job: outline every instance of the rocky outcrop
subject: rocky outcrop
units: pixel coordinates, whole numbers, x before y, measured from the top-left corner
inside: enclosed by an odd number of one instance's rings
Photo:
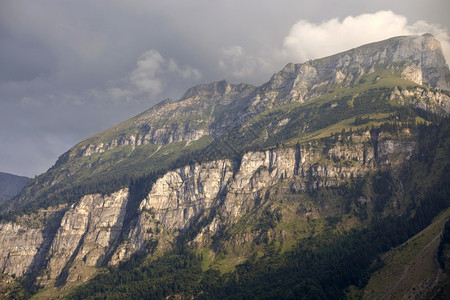
[[[342,83],[346,86],[353,86],[362,75],[374,72],[376,68],[391,69],[403,68],[402,76],[406,79],[421,85],[426,83],[434,88],[450,90],[450,71],[446,65],[440,44],[432,35],[427,34],[420,36],[413,36],[397,37],[384,41],[367,45],[325,58],[307,62],[302,64],[289,64],[281,71],[273,75],[271,80],[258,89],[251,105],[255,108],[262,105],[271,107],[276,105],[294,102],[303,102],[327,92],[327,87]]]
[[[154,184],[151,191],[146,199],[141,203],[140,210],[146,210],[153,211],[156,219],[160,221],[165,227],[171,230],[175,229],[182,231],[188,229],[192,220],[194,220],[206,210],[210,209],[214,201],[220,193],[225,188],[233,174],[231,161],[227,160],[219,160],[202,164],[189,165],[166,174]]]
[[[449,94],[444,92],[422,88],[404,89],[395,88],[391,94],[389,99],[397,101],[402,105],[409,104],[422,109],[428,111],[441,115],[446,115],[450,114],[450,98]]]
[[[20,276],[28,274],[36,275],[44,267],[50,244],[52,243],[55,233],[65,209],[65,205],[51,207],[37,212],[22,216],[14,222],[6,222],[0,223],[0,265],[2,272],[11,275]]]
[[[119,146],[124,146],[131,145],[133,151],[137,146],[149,144],[166,144],[184,141],[195,141],[208,134],[208,131],[204,129],[192,129],[187,126],[183,128],[176,123],[172,123],[170,124],[165,124],[156,129],[150,128],[139,131],[136,135],[124,136],[119,139],[114,139],[108,143],[95,143],[86,145],[77,150],[75,156],[81,157],[86,156],[90,156],[97,153],[103,153],[106,151],[111,150]]]
[[[49,244],[45,246],[43,229],[31,229],[15,223],[0,224],[1,239],[0,262],[4,273],[22,275],[39,266],[45,270],[40,279],[42,283],[84,280],[82,268],[99,266],[107,263],[114,264],[128,258],[134,253],[148,250],[149,245],[164,251],[173,247],[177,238],[196,225],[195,234],[190,239],[200,246],[210,242],[213,235],[223,229],[236,223],[251,210],[258,206],[265,191],[282,182],[288,182],[292,192],[307,192],[322,187],[334,186],[346,179],[363,176],[366,172],[382,166],[395,167],[410,157],[415,150],[415,142],[406,135],[404,140],[394,140],[389,135],[381,134],[374,136],[368,131],[351,135],[352,142],[337,142],[331,147],[315,142],[291,148],[283,148],[244,153],[239,166],[229,160],[217,160],[189,165],[167,172],[154,183],[148,195],[140,202],[136,218],[130,221],[129,230],[124,230],[124,221],[127,213],[128,189],[123,189],[109,195],[94,194],[85,196],[65,212]],[[251,239],[252,235],[246,234],[247,239]]]
[[[39,224],[33,225],[32,221],[38,219],[38,214],[19,222],[0,223],[0,264],[3,273],[19,276],[30,274],[35,277],[38,272],[40,284],[47,284],[56,280],[65,281],[81,280],[82,274],[73,277],[73,270],[84,266],[99,267],[117,246],[125,217],[128,198],[128,189],[124,189],[109,195],[92,194],[84,196],[77,204],[68,209],[65,213],[60,209],[56,212],[63,217],[56,218],[50,213],[56,209],[50,209],[40,215],[48,215],[48,222],[56,219],[57,224],[50,224],[53,228],[48,228]]]
[[[34,260],[43,241],[43,236],[42,229],[30,228],[21,224],[9,223],[0,224],[0,245],[1,243],[0,252],[0,266],[2,269],[2,273],[7,273],[7,274],[20,276],[24,275]]]
[[[140,213],[135,227],[130,232],[126,242],[120,246],[116,253],[113,257],[111,263],[115,263],[128,257],[132,254],[138,251],[143,251],[149,240],[158,239],[159,225],[162,225],[163,229],[171,234],[176,236],[181,232],[185,231],[202,216],[210,211],[211,208],[216,206],[221,194],[229,183],[233,175],[232,166],[232,162],[228,160],[218,160],[201,164],[189,165],[167,173],[156,181],[147,197],[141,203],[139,209]]]
[[[121,232],[126,210],[126,206],[128,197],[128,190],[124,189],[109,195],[102,195],[98,194],[83,196],[77,205],[73,205],[65,214],[58,229],[48,254],[49,260],[46,268],[47,274],[49,279],[56,279],[61,276],[65,276],[67,280],[75,280],[78,278],[67,278],[70,274],[69,270],[77,264],[81,264],[89,266],[97,266],[101,265],[108,252],[113,250],[117,246],[118,238]]]

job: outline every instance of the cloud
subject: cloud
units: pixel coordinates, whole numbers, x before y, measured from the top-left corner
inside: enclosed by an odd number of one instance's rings
[[[181,80],[185,81],[194,82],[198,81],[202,76],[200,71],[189,66],[181,67],[172,59],[166,59],[154,48],[143,53],[139,58],[134,69],[128,75],[121,79],[110,84],[113,85],[106,90],[106,95],[117,101],[125,100],[130,101],[135,100],[141,97],[150,97],[155,98],[159,96],[170,86],[172,82]],[[100,91],[91,91],[91,93],[99,95],[105,94]]]
[[[28,81],[18,81],[0,82],[0,128],[9,129],[0,131],[0,140],[6,142],[0,154],[1,171],[32,176],[46,170],[56,159],[60,155],[66,151],[77,142],[139,113],[160,101],[163,96],[172,93],[177,95],[197,82],[203,76],[198,70],[186,65],[179,65],[173,58],[166,58],[155,49],[151,49],[138,56],[129,71],[118,75],[116,80],[112,80],[103,86],[86,90],[69,90],[58,87],[58,78],[50,76],[40,76]]]
[[[168,70],[168,66],[165,66],[166,62],[159,52],[155,50],[151,50],[142,54],[139,59],[137,63],[137,67],[132,71],[129,77],[129,80],[138,93],[142,92],[147,93],[153,96],[159,95],[162,91],[163,87],[163,78],[165,74]]]
[[[165,59],[155,48],[144,52],[138,59],[135,68],[122,77],[116,80],[111,80],[106,88],[100,89],[100,88],[88,90],[85,94],[84,98],[92,100],[99,104],[111,102],[115,104],[122,103],[138,103],[147,102],[150,97],[156,103],[159,97],[170,92],[167,91],[171,89],[175,90],[177,85],[182,82],[186,85],[197,83],[202,76],[200,71],[189,66],[180,67],[173,59]]]
[[[391,11],[380,11],[370,14],[362,14],[355,16],[348,16],[341,21],[337,17],[320,23],[312,23],[302,19],[292,26],[288,35],[284,38],[284,42],[282,46],[282,55],[297,62],[302,62],[310,59],[314,59],[330,55],[350,49],[364,44],[389,38],[395,36],[429,33],[433,34],[441,43],[448,63],[450,59],[450,39],[448,34],[445,29],[437,25],[430,24],[424,21],[419,21],[411,25],[408,24],[408,20],[405,16],[396,14]]]
[[[255,57],[252,56],[245,53],[244,49],[240,46],[235,45],[230,47],[223,48],[220,52],[221,56],[219,59],[218,67],[226,75],[241,79],[253,74],[256,66]]]
[[[271,74],[279,70],[283,63],[278,54],[279,51],[275,48],[271,49],[258,49],[252,53],[245,50],[242,46],[234,45],[235,46],[225,47],[219,50],[218,68],[222,75],[228,80],[258,84],[267,81]]]
[[[287,62],[300,63],[312,59],[324,57],[366,44],[390,38],[395,36],[410,35],[420,35],[426,33],[432,33],[441,43],[444,55],[448,64],[450,60],[450,38],[445,28],[423,21],[418,21],[410,25],[406,16],[383,10],[373,13],[367,13],[354,16],[349,16],[342,19],[334,18],[318,23],[301,20],[292,25],[289,31],[280,44],[267,48],[250,51],[239,45],[220,48],[218,60],[218,68],[227,79],[251,82],[267,80],[271,73],[278,72]]]

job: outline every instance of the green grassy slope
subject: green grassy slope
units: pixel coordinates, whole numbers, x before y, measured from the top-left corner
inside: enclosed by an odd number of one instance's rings
[[[441,281],[448,280],[448,275],[444,274],[440,268],[437,258],[437,253],[442,231],[445,223],[450,218],[450,209],[446,209],[437,216],[429,226],[401,245],[382,256],[382,260],[385,265],[379,270],[372,275],[367,285],[361,294],[364,299],[398,299],[407,298],[416,299],[423,298]]]

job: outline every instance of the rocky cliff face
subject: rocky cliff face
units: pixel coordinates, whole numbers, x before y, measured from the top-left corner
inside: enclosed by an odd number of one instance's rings
[[[450,90],[450,72],[446,66],[439,41],[429,34],[413,37],[400,37],[356,48],[343,53],[301,64],[289,64],[280,72],[273,75],[269,82],[262,86],[254,97],[252,106],[259,106],[263,103],[270,106],[293,102],[302,102],[327,92],[329,87],[338,84],[346,86],[353,86],[362,75],[374,72],[377,68],[390,69],[402,69],[402,77],[418,84],[428,84],[435,88]]]
[[[19,276],[24,275],[31,266],[40,246],[43,242],[43,233],[41,229],[34,228],[29,228],[20,224],[10,223],[0,224],[0,229],[1,235],[0,240],[2,247],[1,246],[0,260],[3,273],[12,274]]]
[[[45,210],[39,210],[38,212],[23,216],[15,222],[4,222],[0,224],[0,240],[1,244],[0,251],[0,264],[3,273],[11,275],[21,276],[25,274],[35,274],[41,270],[43,266],[48,253],[49,248],[55,235],[55,231],[64,212],[65,206],[64,205],[57,207],[51,207]]]
[[[217,128],[230,126],[229,121],[222,125],[217,124],[218,118],[220,123],[226,121],[220,118],[220,113],[234,107],[239,100],[245,98],[253,91],[254,87],[247,84],[231,84],[223,80],[209,84],[203,84],[189,89],[178,101],[166,100],[138,116],[115,127],[102,134],[107,135],[119,130],[128,132],[119,138],[115,138],[104,142],[98,142],[96,137],[91,138],[92,142],[79,145],[69,151],[69,157],[80,156],[89,156],[95,153],[102,153],[120,146],[130,145],[134,147],[149,144],[166,144],[184,141],[194,141],[213,132],[217,132]]]
[[[442,115],[446,115],[450,113],[450,96],[444,92],[432,91],[421,88],[417,88],[410,90],[406,90],[404,89],[400,90],[397,88],[391,93],[390,98],[392,100],[397,100],[401,105],[409,104],[427,111],[430,111]]]
[[[49,252],[49,259],[47,267],[48,275],[50,279],[55,279],[59,276],[66,276],[70,275],[70,270],[76,266],[82,264],[89,266],[98,266],[102,264],[107,254],[117,246],[118,239],[122,228],[126,210],[128,191],[126,188],[110,195],[101,195],[97,194],[84,196],[77,205],[73,205],[65,214],[57,231]],[[67,278],[70,280],[76,280],[81,278]],[[63,269],[67,274],[63,273]]]
[[[67,210],[57,211],[64,216],[59,218],[60,222],[51,225],[54,229],[40,228],[30,228],[30,219],[20,223],[5,223],[0,225],[1,239],[2,244],[0,257],[3,272],[19,276],[29,273],[37,274],[41,270],[40,276],[43,283],[51,282],[62,277],[69,281],[82,279],[80,274],[73,278],[73,270],[82,266],[100,266],[107,254],[116,247],[122,227],[126,209],[128,190],[124,189],[109,195],[96,194],[83,196],[78,203]],[[39,220],[35,224],[39,226]]]
[[[352,134],[352,143],[337,144],[330,148],[319,147],[313,143],[291,148],[284,148],[244,154],[237,169],[230,160],[216,160],[199,164],[188,165],[166,173],[154,183],[148,195],[140,201],[137,217],[125,238],[120,240],[129,197],[127,188],[108,195],[93,194],[82,197],[78,203],[73,205],[65,212],[45,253],[39,252],[40,248],[44,247],[45,233],[42,229],[31,229],[17,223],[5,223],[0,225],[2,251],[0,255],[3,273],[22,275],[33,270],[33,261],[46,261],[41,267],[46,271],[40,276],[43,283],[59,280],[72,281],[87,279],[77,271],[86,266],[91,267],[100,266],[106,263],[115,264],[130,257],[133,253],[145,251],[150,243],[156,243],[162,251],[172,248],[178,237],[203,220],[203,226],[191,240],[200,245],[209,244],[212,236],[225,227],[235,224],[258,204],[258,198],[267,190],[281,182],[288,182],[294,192],[312,191],[321,187],[334,186],[346,179],[363,176],[366,172],[384,165],[394,167],[412,155],[416,146],[414,141],[407,138],[400,141],[381,135],[374,148],[373,138],[368,131],[360,135]]]

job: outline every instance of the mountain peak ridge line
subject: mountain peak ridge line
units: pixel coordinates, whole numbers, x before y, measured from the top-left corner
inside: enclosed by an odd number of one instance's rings
[[[125,122],[129,127],[150,126],[153,122],[166,124],[193,109],[198,116],[200,110],[207,110],[230,107],[242,107],[246,112],[239,111],[239,123],[265,110],[281,105],[294,102],[303,102],[325,93],[324,86],[330,86],[341,84],[352,86],[359,77],[365,74],[370,74],[377,66],[390,69],[403,68],[402,77],[419,85],[428,84],[433,88],[450,90],[450,72],[443,56],[440,44],[430,33],[419,36],[401,36],[365,45],[323,58],[297,64],[289,63],[279,72],[272,75],[269,81],[257,87],[244,83],[232,84],[222,80],[210,83],[197,85],[187,90],[179,100],[163,101],[135,117]],[[231,122],[214,122],[219,131],[209,127],[214,124],[206,122],[200,126],[201,130],[191,130],[190,125],[184,130],[172,125],[172,129],[178,132],[177,136],[162,136],[152,131],[146,139],[152,143],[161,144],[177,141],[197,139],[206,134],[217,136],[224,132],[220,129],[229,126]],[[403,66],[396,65],[403,62]]]
[[[187,90],[178,101],[165,100],[136,116],[79,143],[61,156],[52,168],[29,182],[18,196],[0,207],[0,266],[5,274],[25,276],[34,283],[57,287],[90,279],[98,267],[119,264],[136,255],[161,255],[188,246],[209,256],[211,266],[219,267],[225,256],[235,266],[259,251],[265,253],[273,241],[279,241],[283,251],[323,225],[339,231],[367,225],[388,216],[405,216],[419,205],[413,193],[423,193],[445,180],[444,176],[448,159],[446,127],[446,118],[450,113],[449,72],[438,41],[427,33],[421,36],[402,36],[362,46],[327,57],[298,64],[289,63],[262,85],[232,84],[224,80],[195,86]],[[414,181],[424,176],[418,169],[433,173],[422,182]],[[406,176],[405,170],[413,172],[417,176]],[[428,146],[439,150],[427,152]]]

